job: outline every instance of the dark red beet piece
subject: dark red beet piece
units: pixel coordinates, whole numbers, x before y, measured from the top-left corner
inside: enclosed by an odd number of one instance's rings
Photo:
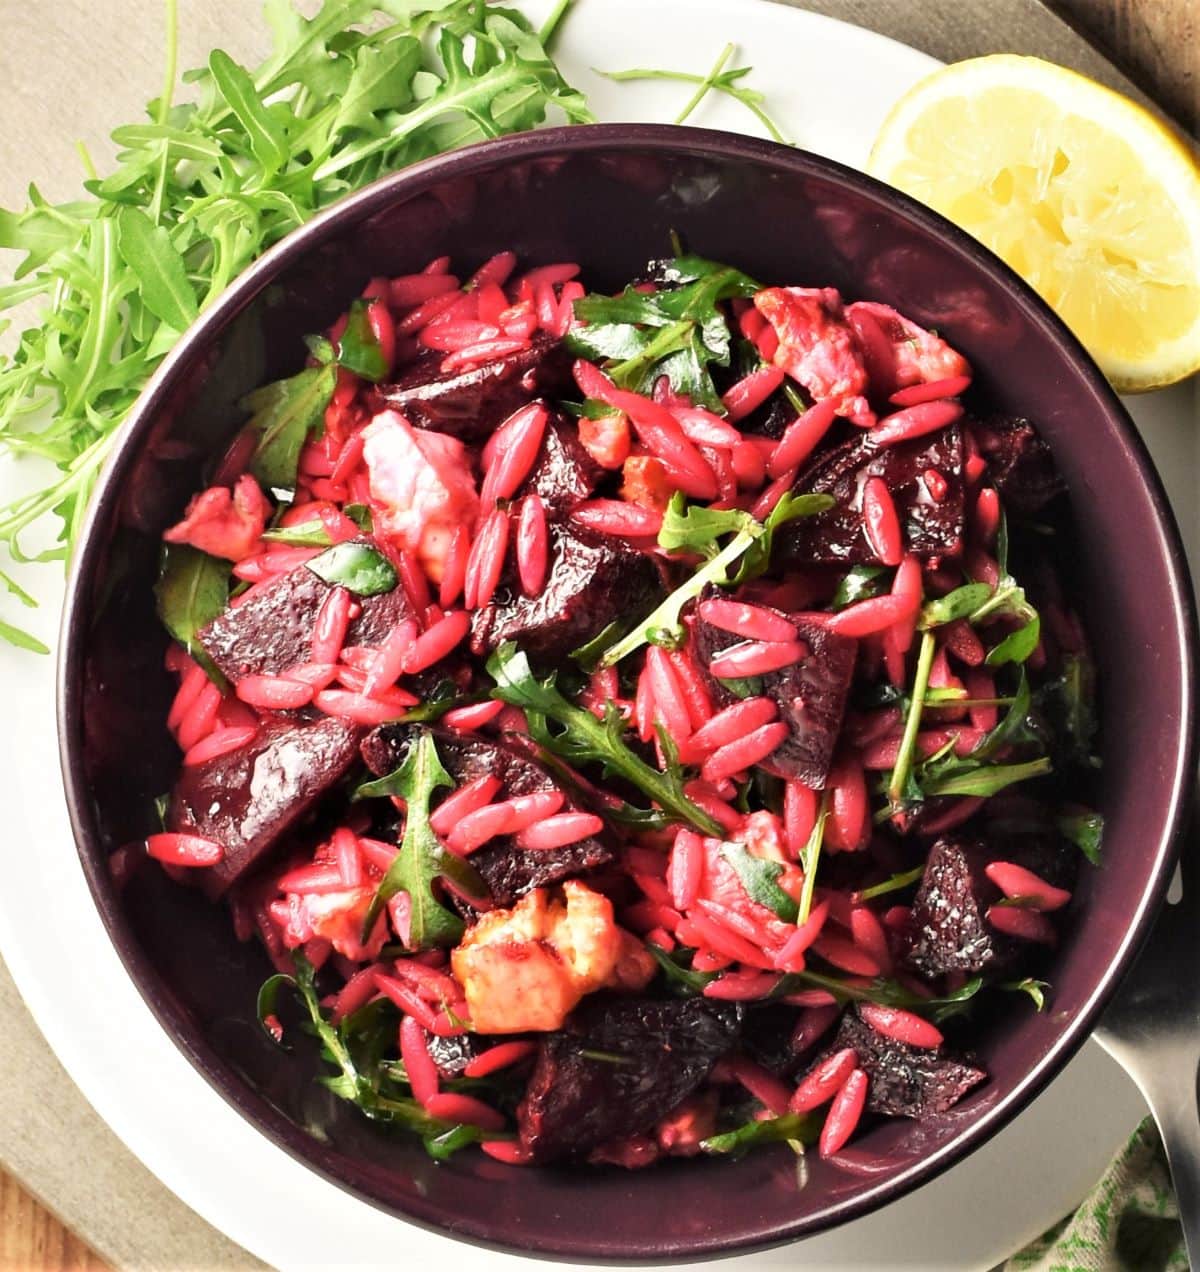
[[[933,1049],[917,1048],[881,1035],[859,1017],[855,1009],[845,1014],[831,1047],[815,1063],[821,1063],[830,1055],[845,1048],[852,1048],[858,1056],[858,1065],[870,1078],[866,1109],[872,1112],[917,1119],[946,1111],[987,1078],[986,1071],[972,1063],[968,1058],[956,1056],[943,1045]]]
[[[575,877],[613,861],[614,851],[604,835],[556,849],[528,851],[518,848],[512,836],[498,837],[471,855],[470,862],[487,884],[496,904],[507,907],[531,889]],[[485,740],[436,729],[432,731],[442,764],[460,787],[486,774],[499,778],[502,786],[495,799],[527,795],[563,788],[548,769],[514,744]],[[401,725],[388,725],[371,732],[362,745],[362,756],[373,773],[384,775],[400,765],[415,733]],[[581,811],[583,806],[567,791],[563,811]]]
[[[739,1014],[732,1005],[698,998],[657,1001],[597,994],[573,1014],[564,1030],[546,1035],[541,1042],[536,1065],[517,1115],[520,1145],[541,1162],[584,1156],[599,1145],[650,1129],[706,1079],[715,1061],[733,1049],[739,1034]],[[620,1062],[589,1056],[585,1052],[620,1056]]]
[[[397,409],[413,426],[446,433],[470,443],[486,440],[503,420],[524,404],[540,396],[554,396],[571,387],[571,359],[558,340],[543,334],[533,337],[530,348],[487,363],[475,369],[446,374],[439,370],[445,354],[429,352],[408,368],[397,382],[379,385],[369,393],[368,404],[373,413],[386,408]]]
[[[795,778],[814,790],[824,788],[841,726],[856,659],[858,641],[828,631],[822,624],[761,606],[788,619],[796,626],[800,640],[809,647],[809,655],[795,665],[761,676],[762,692],[777,702],[781,719],[789,725],[790,735],[763,763],[762,767],[785,778]],[[740,642],[743,638],[712,626],[697,617],[693,622],[694,649],[704,671],[716,653]],[[737,699],[719,680],[710,676],[710,681],[721,706],[728,705]]]
[[[519,591],[508,569],[491,605],[474,613],[471,630],[471,651],[480,656],[513,639],[533,658],[555,663],[593,638],[616,619],[641,617],[651,612],[661,593],[660,577],[652,559],[613,538],[559,523],[550,526],[550,568],[543,591],[531,599]]]
[[[331,587],[303,564],[272,583],[237,607],[229,608],[197,633],[199,642],[222,672],[234,683],[248,675],[273,675],[310,660],[310,647],[316,615]],[[346,644],[371,646],[380,644],[396,624],[414,615],[403,586],[399,584],[389,592],[357,599],[363,612],[349,626]],[[376,546],[370,538],[354,541]]]
[[[1033,516],[1065,490],[1065,484],[1056,469],[1050,449],[1027,420],[1001,417],[994,417],[972,425],[972,432],[988,464],[990,475],[1006,507],[1023,516]]]
[[[986,839],[952,835],[938,840],[930,851],[925,871],[912,905],[911,922],[912,942],[905,960],[922,974],[934,976],[951,971],[991,977],[1010,972],[1039,951],[1036,945],[996,932],[986,921],[986,911],[1004,895],[985,875],[986,866],[996,860],[1011,861],[1029,868],[1055,886],[1069,886],[1072,875],[1069,857],[1054,836],[1020,831],[1009,832],[998,826]]]
[[[167,824],[170,831],[195,833],[223,844],[227,854],[221,863],[202,872],[205,889],[218,896],[265,856],[346,774],[357,759],[364,730],[329,716],[308,720],[275,720],[264,724],[250,744],[199,765],[182,768],[168,807]]]
[[[576,425],[560,416],[552,416],[547,427],[541,449],[532,470],[517,495],[537,494],[542,500],[550,517],[561,517],[592,494],[604,473],[579,441]]]
[[[868,476],[882,477],[891,493],[901,524],[906,550],[924,558],[944,558],[961,552],[964,526],[963,437],[960,425],[953,424],[931,435],[879,450],[867,433],[824,453],[799,476],[793,489],[797,493],[830,493],[837,501],[836,506],[821,514],[789,523],[776,534],[776,557],[781,563],[791,565],[873,563],[879,561],[865,534],[860,492]],[[938,471],[948,484],[941,501],[933,500],[922,477],[930,469]]]

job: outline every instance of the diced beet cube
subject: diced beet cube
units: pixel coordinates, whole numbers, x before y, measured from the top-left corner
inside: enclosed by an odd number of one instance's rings
[[[869,1079],[867,1109],[872,1112],[917,1119],[946,1111],[987,1078],[987,1073],[967,1058],[956,1056],[943,1045],[936,1048],[918,1048],[881,1035],[851,1010],[845,1014],[831,1048],[818,1059],[819,1064],[830,1055],[845,1048],[852,1048]]]
[[[993,822],[983,839],[949,835],[937,841],[930,850],[925,872],[913,902],[911,917],[912,942],[906,958],[913,967],[928,976],[954,972],[991,977],[1006,973],[1038,952],[1036,945],[996,932],[986,921],[987,910],[1002,898],[1002,893],[985,875],[987,865],[1000,859],[1024,866],[1056,887],[1070,887],[1073,874],[1070,856],[1057,836],[1029,827]]]
[[[603,474],[600,468],[580,442],[575,424],[560,417],[552,417],[546,429],[541,449],[532,469],[517,495],[538,494],[551,517],[561,517],[592,494]]]
[[[860,494],[867,479],[876,475],[884,480],[896,506],[906,550],[926,559],[956,556],[962,549],[964,525],[963,438],[961,426],[952,424],[933,434],[881,449],[875,446],[868,432],[824,453],[799,476],[793,489],[797,493],[830,493],[837,504],[822,514],[788,523],[776,535],[778,561],[792,565],[834,564],[849,565],[879,561],[865,533]],[[947,483],[940,501],[933,498],[924,481],[925,472],[936,469]]]
[[[587,838],[575,844],[548,850],[523,850],[510,835],[497,838],[471,854],[470,862],[487,884],[494,901],[501,906],[509,906],[530,890],[579,876],[612,861],[615,853],[604,832],[601,836]],[[564,789],[547,768],[516,745],[432,729],[440,760],[459,787],[487,775],[495,776],[503,783],[494,800]],[[363,742],[362,755],[371,771],[381,776],[392,771],[402,763],[415,732],[401,725],[387,725],[373,731]],[[562,812],[586,811],[568,790]]]
[[[309,660],[314,624],[320,606],[331,588],[305,565],[300,565],[236,607],[230,607],[200,630],[198,640],[220,670],[234,683],[249,675],[274,675]],[[348,626],[347,645],[377,646],[396,624],[414,615],[403,586],[399,584],[388,592],[357,598],[362,613]],[[355,540],[375,547],[373,539]]]
[[[761,693],[777,701],[780,719],[789,724],[790,734],[761,766],[783,777],[796,779],[813,789],[823,789],[832,762],[855,665],[858,641],[832,632],[818,622],[772,609],[797,627],[798,639],[808,647],[808,655],[793,665],[761,676]],[[715,654],[740,642],[742,638],[696,618],[693,622],[693,637],[696,656],[705,672]],[[730,705],[737,697],[710,675],[710,680],[721,706]]]
[[[658,1001],[596,994],[571,1016],[565,1029],[542,1038],[536,1065],[517,1115],[520,1143],[538,1162],[580,1157],[602,1144],[650,1129],[706,1079],[714,1063],[734,1047],[739,1033],[738,1011],[731,1005],[699,998]]]
[[[972,432],[988,464],[990,476],[1006,506],[1022,516],[1033,516],[1065,490],[1065,484],[1057,471],[1049,448],[1027,420],[994,417],[972,425]]]
[[[522,405],[540,396],[554,397],[571,386],[571,359],[559,341],[541,333],[534,337],[529,348],[491,361],[473,369],[449,373],[440,370],[445,354],[431,352],[418,359],[395,383],[378,385],[369,395],[368,403],[373,413],[390,407],[398,411],[415,427],[446,433],[465,441],[480,442],[490,436],[498,425]]]
[[[560,523],[550,525],[550,566],[544,589],[535,597],[524,596],[508,571],[490,605],[473,613],[471,633],[471,650],[480,656],[513,639],[533,658],[556,662],[597,635],[614,620],[639,618],[650,613],[662,592],[658,571],[651,559],[614,538]]]
[[[166,823],[172,832],[194,833],[223,844],[227,854],[219,864],[204,871],[204,887],[217,896],[263,859],[346,774],[357,759],[364,730],[332,717],[320,717],[309,720],[266,722],[248,745],[201,764],[182,768],[170,801]]]

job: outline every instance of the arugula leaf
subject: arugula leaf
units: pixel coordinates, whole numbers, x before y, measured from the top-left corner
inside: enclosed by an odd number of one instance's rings
[[[371,545],[351,540],[337,544],[307,563],[307,568],[330,585],[339,585],[361,597],[369,597],[392,591],[397,586],[398,577],[392,564],[379,549]]]
[[[718,973],[698,972],[679,960],[686,958],[689,962],[695,951],[679,950],[670,953],[651,943],[647,943],[646,948],[662,970],[671,986],[686,996],[702,994],[704,987],[717,978]]]
[[[976,976],[957,989],[943,996],[924,999],[896,981],[878,978],[864,984],[859,979],[847,980],[833,975],[806,970],[784,974],[770,996],[776,999],[801,990],[817,988],[827,991],[840,1003],[869,1002],[887,1006],[902,1007],[920,1014],[928,1014],[935,1022],[963,1012],[965,1005],[984,988],[983,977]]]
[[[813,828],[801,854],[804,873],[804,882],[796,919],[798,925],[808,922],[814,895],[817,872],[829,810],[827,792],[823,790],[816,819]]]
[[[1077,812],[1065,813],[1059,816],[1056,822],[1059,831],[1079,848],[1091,865],[1098,867],[1101,863],[1101,851],[1104,826],[1104,819],[1102,815],[1093,811],[1084,809]]]
[[[452,787],[455,783],[440,761],[432,734],[422,729],[400,766],[389,775],[356,788],[354,799],[378,796],[398,796],[406,802],[405,827],[400,849],[376,890],[363,922],[363,941],[367,939],[384,905],[401,890],[410,898],[410,925],[405,944],[412,950],[453,945],[462,937],[464,922],[434,898],[433,883],[444,875],[468,895],[485,896],[486,887],[476,871],[464,860],[443,848],[429,823],[430,802],[434,792],[441,787]]]
[[[989,797],[1013,784],[1050,773],[1053,767],[1048,756],[1022,763],[1001,765],[982,765],[943,776],[923,779],[922,790],[927,797],[944,796],[976,796]]]
[[[207,672],[210,678],[220,685],[224,685],[224,679],[195,637],[200,629],[224,612],[228,602],[231,564],[187,545],[167,544],[163,547],[159,575],[155,588],[158,617],[169,632]]]
[[[265,541],[300,547],[329,547],[333,543],[323,523],[319,519],[290,526],[264,531],[261,537]]]
[[[675,634],[682,632],[681,614],[686,605],[701,594],[707,586],[740,583],[762,572],[769,564],[774,532],[783,524],[801,517],[816,515],[833,505],[833,498],[824,494],[785,495],[765,521],[760,523],[748,513],[737,510],[716,510],[696,505],[689,506],[681,492],[676,492],[666,510],[658,541],[668,552],[686,549],[708,558],[705,564],[673,592],[631,632],[607,650],[595,663],[599,668],[611,667],[652,639],[659,643],[662,633]],[[743,564],[731,579],[729,569],[740,558]],[[731,533],[733,537],[721,548],[717,540]]]
[[[785,869],[780,862],[771,861],[752,855],[742,843],[725,842],[721,849],[722,854],[733,868],[748,896],[754,901],[772,911],[778,918],[788,923],[796,923],[799,908],[797,902],[778,885],[778,880]]]
[[[972,615],[991,598],[993,590],[988,583],[970,583],[953,590],[944,596],[926,603],[922,608],[917,627],[924,630],[944,625]]]
[[[910,870],[892,875],[889,879],[863,889],[856,891],[853,895],[856,904],[904,889],[921,880],[925,869],[923,864]]]
[[[1035,614],[1033,618],[1020,628],[1012,632],[988,652],[985,663],[990,666],[997,666],[1009,663],[1023,663],[1032,655],[1040,640],[1040,618]]]
[[[1094,751],[1098,728],[1095,706],[1095,669],[1090,657],[1081,653],[1063,655],[1061,675],[1039,689],[1038,700],[1055,725],[1055,737],[1062,762],[1086,768],[1100,768],[1101,761]]]
[[[33,299],[44,307],[40,320],[26,324],[10,358],[0,363],[0,443],[11,455],[37,455],[57,469],[0,512],[0,544],[21,560],[21,539],[29,528],[46,522],[47,553],[60,560],[80,532],[89,494],[123,419],[194,313],[209,306],[254,259],[347,193],[406,165],[468,143],[533,127],[547,120],[591,121],[584,99],[566,83],[535,30],[519,12],[467,0],[426,3],[390,0],[322,0],[297,13],[290,0],[269,0],[266,16],[273,47],[261,65],[243,68],[219,50],[185,77],[195,100],[175,104],[176,24],[168,22],[164,91],[136,121],[113,130],[118,155],[111,172],[85,181],[86,197],[52,205],[31,185],[25,208],[0,212],[0,247],[18,251],[15,285],[0,287],[0,311]],[[295,480],[293,433],[285,429],[288,442],[258,458],[267,485],[287,489]],[[0,637],[23,639],[15,628],[4,624]]]
[[[730,298],[752,296],[761,286],[740,271],[713,263],[711,269],[669,289],[647,294],[630,285],[617,297],[590,293],[573,304],[576,317],[585,325],[573,327],[565,342],[573,354],[604,362],[606,372],[620,388],[649,393],[664,374],[676,393],[685,394],[695,403],[722,414],[726,411],[708,370],[710,363],[729,366],[731,337],[728,322],[717,305]]]
[[[331,365],[308,368],[289,378],[274,382],[255,390],[244,399],[243,406],[254,413],[248,426],[256,436],[256,445],[249,463],[250,472],[268,489],[290,490],[295,486],[300,452],[311,433],[323,427],[324,414],[336,384],[336,369]]]
[[[345,505],[342,511],[347,517],[357,525],[360,530],[367,534],[371,534],[374,530],[373,517],[370,507],[364,504],[354,503]]]
[[[823,1120],[819,1113],[790,1113],[760,1120],[752,1120],[733,1130],[715,1135],[700,1142],[702,1152],[712,1154],[740,1153],[764,1144],[786,1142],[796,1145],[814,1144],[819,1136]]]
[[[183,332],[197,315],[197,304],[183,258],[175,247],[167,230],[157,224],[141,209],[125,205],[117,214],[118,250],[125,263],[137,276],[141,301],[151,313],[177,332]]]
[[[831,602],[831,608],[836,611],[844,608],[858,601],[880,595],[887,583],[880,577],[884,574],[884,567],[875,565],[859,565],[852,568],[840,581]]]
[[[525,711],[532,737],[541,746],[573,764],[599,763],[606,774],[618,775],[643,792],[671,819],[689,822],[707,835],[721,836],[719,825],[685,795],[679,774],[659,772],[634,753],[624,742],[625,724],[610,702],[604,721],[568,700],[557,688],[555,673],[540,681],[534,674],[526,656],[513,642],[505,642],[489,657],[486,669],[496,683],[492,696]],[[550,730],[550,720],[561,726],[558,732]]]
[[[278,1032],[278,1021],[274,1027],[269,1022],[269,1018],[276,1015],[279,990],[285,985],[297,988],[295,978],[285,973],[278,973],[265,980],[259,989],[256,1001],[256,1017],[264,1032],[274,1045],[285,1051],[291,1051],[290,1047],[286,1045]]]
[[[1045,991],[1050,988],[1049,982],[1027,977],[1019,981],[1005,982],[999,984],[998,988],[1011,992],[1022,992],[1027,994],[1033,1002],[1037,1012],[1041,1013],[1045,1007]]]
[[[764,108],[765,95],[739,82],[752,72],[752,67],[723,69],[735,50],[735,46],[731,43],[725,46],[713,67],[705,76],[670,70],[638,68],[615,72],[597,71],[601,75],[618,82],[641,80],[674,81],[698,85],[697,90],[674,121],[682,124],[710,91],[716,91],[730,97],[744,106],[761,122],[772,139],[782,144],[789,144],[783,134]]]
[[[379,382],[387,374],[389,367],[369,317],[369,302],[360,299],[351,303],[346,327],[337,344],[336,357],[340,365],[371,382]]]

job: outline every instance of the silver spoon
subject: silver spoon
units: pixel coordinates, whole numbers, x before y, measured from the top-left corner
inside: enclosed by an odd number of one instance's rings
[[[1175,904],[1165,904],[1143,949],[1104,1014],[1094,1035],[1104,1048],[1129,1073],[1150,1106],[1164,1143],[1178,1201],[1190,1265],[1200,1270],[1200,1106],[1196,1087],[1200,1073],[1200,878],[1195,862],[1188,863],[1187,840],[1181,862],[1182,896]]]

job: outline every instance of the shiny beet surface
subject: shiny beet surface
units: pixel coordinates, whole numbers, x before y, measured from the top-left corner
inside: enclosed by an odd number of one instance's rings
[[[620,125],[529,133],[428,161],[352,196],[269,254],[209,307],[139,404],[117,442],[74,563],[61,658],[61,733],[68,797],[86,874],[116,947],[148,1003],[204,1076],[268,1136],[326,1177],[402,1217],[469,1240],[581,1262],[696,1258],[794,1239],[866,1213],[935,1176],[1021,1110],[1083,1042],[1145,933],[1171,873],[1174,837],[1194,768],[1194,615],[1182,552],[1162,490],[1123,408],[1080,347],[1035,295],[979,244],[903,196],[822,158],[725,133]],[[975,394],[1002,416],[1031,419],[1050,446],[1068,489],[1080,547],[1071,582],[1094,637],[1103,693],[1101,807],[1108,821],[1104,868],[1082,876],[1074,927],[1054,958],[1052,1010],[1034,1015],[1023,995],[990,1021],[977,1046],[991,1079],[944,1116],[874,1125],[856,1141],[858,1172],[809,1156],[807,1187],[797,1190],[794,1156],[783,1146],[735,1160],[670,1161],[645,1172],[508,1167],[469,1151],[440,1166],[415,1142],[391,1135],[313,1084],[310,1049],[283,1056],[254,1022],[255,991],[271,969],[260,949],[236,943],[224,912],[146,867],[119,892],[106,866],[108,852],[154,828],[153,799],[168,787],[178,759],[163,726],[170,689],[152,595],[161,531],[174,522],[244,418],[236,402],[253,387],[301,368],[304,335],[328,325],[373,276],[412,272],[443,252],[469,267],[508,247],[532,263],[576,259],[597,288],[617,288],[667,245],[674,227],[696,252],[735,264],[766,281],[838,286],[847,298],[871,296],[942,332],[976,368]]]
[[[697,998],[661,1000],[595,995],[572,1014],[566,1029],[546,1035],[541,1042],[537,1062],[518,1113],[519,1141],[539,1162],[582,1157],[607,1142],[641,1131],[670,1112],[705,1080],[717,1059],[731,1050],[739,1033],[739,1010],[732,1005]]]

